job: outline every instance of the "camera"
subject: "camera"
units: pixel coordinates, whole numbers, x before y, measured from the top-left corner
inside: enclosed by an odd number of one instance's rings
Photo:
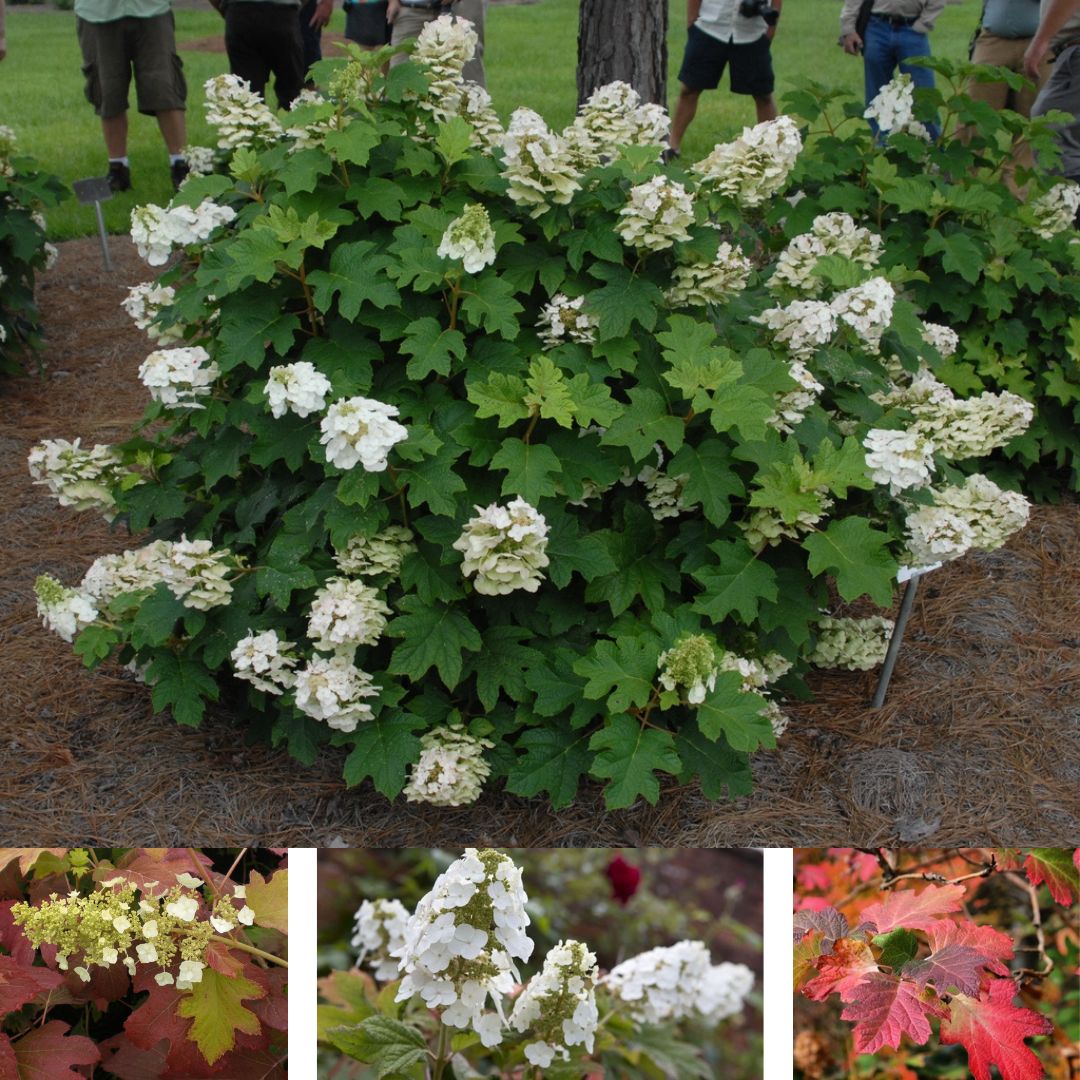
[[[741,0],[739,7],[739,14],[745,18],[760,17],[765,21],[768,26],[775,26],[779,19],[781,13],[771,6],[768,0]]]

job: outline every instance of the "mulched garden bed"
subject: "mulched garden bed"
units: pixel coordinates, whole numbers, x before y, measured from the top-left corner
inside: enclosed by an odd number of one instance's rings
[[[96,516],[62,510],[30,482],[25,463],[30,446],[45,436],[107,442],[124,437],[147,401],[136,371],[150,347],[119,306],[128,286],[151,277],[126,239],[111,238],[116,273],[105,274],[96,237],[62,243],[60,261],[38,290],[48,336],[46,379],[29,376],[0,383],[0,749],[0,843],[64,845],[75,843],[154,845],[390,846],[478,843],[497,845],[809,846],[823,844],[1072,845],[1080,825],[1080,506],[1038,507],[1028,528],[1001,552],[964,559],[933,574],[922,586],[886,707],[868,710],[876,674],[823,673],[812,680],[816,700],[787,706],[793,721],[778,750],[754,757],[755,794],[732,802],[711,803],[694,788],[668,784],[660,803],[605,815],[597,787],[586,785],[577,806],[556,814],[545,800],[488,794],[474,807],[453,810],[388,803],[367,784],[348,791],[340,778],[342,751],[330,751],[310,769],[273,750],[245,745],[242,722],[216,711],[196,731],[152,713],[149,690],[114,665],[88,674],[67,645],[41,628],[34,609],[33,580],[44,572],[74,584],[96,556],[131,545]]]

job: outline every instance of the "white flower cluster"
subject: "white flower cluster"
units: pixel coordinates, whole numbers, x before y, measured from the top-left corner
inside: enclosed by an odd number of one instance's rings
[[[911,76],[906,73],[898,73],[892,80],[884,85],[867,107],[864,113],[864,118],[874,121],[883,132],[892,132],[906,130],[914,123],[914,86]]]
[[[413,766],[404,793],[409,802],[421,802],[442,806],[458,806],[474,803],[479,796],[484,782],[490,774],[490,767],[483,756],[483,751],[494,746],[493,742],[472,735],[459,724],[431,730],[421,737],[422,752],[418,760]]]
[[[780,255],[770,280],[770,287],[775,288],[781,285],[800,291],[812,291],[822,283],[815,273],[818,261],[827,256],[839,256],[868,270],[876,266],[881,256],[882,238],[868,229],[857,225],[850,215],[839,211],[817,216],[812,223],[810,232],[794,237]]]
[[[223,74],[212,77],[204,84],[206,116],[207,122],[218,131],[218,148],[230,150],[272,143],[282,136],[282,126],[260,96],[252,91],[247,81],[233,74]]]
[[[374,536],[355,535],[349,540],[344,549],[336,553],[335,562],[342,573],[353,576],[378,576],[383,574],[396,578],[400,573],[402,563],[407,555],[417,550],[412,532],[403,526],[390,525]]]
[[[755,693],[768,696],[768,685],[780,678],[791,669],[793,663],[778,653],[768,653],[759,660],[749,658],[724,650],[719,660],[719,670],[739,674],[742,680],[743,693]],[[775,700],[767,700],[764,708],[758,713],[769,720],[775,737],[779,737],[788,727],[790,720]]]
[[[64,587],[59,581],[48,575],[41,575],[36,580],[35,591],[37,599],[37,611],[47,629],[57,634],[63,640],[70,643],[78,632],[93,622],[98,617],[98,611],[91,598],[83,590]]]
[[[891,321],[895,295],[894,287],[885,278],[875,277],[861,284],[838,293],[831,302],[831,308],[841,322],[850,326],[863,344],[872,352],[877,353],[880,349],[881,338]]]
[[[829,343],[837,331],[838,326],[837,315],[829,303],[818,300],[795,300],[785,307],[767,309],[753,319],[773,331],[774,342],[779,345],[786,345],[794,358],[810,358],[818,348]]]
[[[803,420],[807,412],[817,401],[824,388],[805,364],[798,360],[792,360],[789,365],[789,373],[797,385],[792,389],[776,395],[776,410],[766,422],[780,432],[789,433]]]
[[[307,633],[317,650],[327,652],[340,652],[351,656],[358,645],[374,645],[383,633],[390,610],[376,589],[360,581],[343,578],[332,578],[316,593],[310,611]]]
[[[406,928],[404,944],[397,953],[404,976],[395,999],[402,1002],[418,994],[428,1008],[442,1008],[441,1021],[454,1028],[472,1027],[488,1048],[502,1041],[502,999],[520,979],[513,960],[528,961],[534,947],[525,930],[531,921],[526,911],[527,897],[521,885],[521,872],[508,857],[492,850],[478,851],[470,848],[437,879],[431,891],[420,901]],[[484,1013],[488,995],[492,996],[497,1013]]]
[[[538,323],[538,335],[548,349],[553,348],[565,342],[574,342],[584,344],[591,344],[595,342],[597,319],[582,308],[586,297],[580,296],[572,299],[562,293],[556,293],[541,311]]]
[[[637,478],[646,488],[646,503],[654,519],[658,521],[677,516],[687,509],[682,499],[684,488],[689,479],[689,474],[682,474],[673,477],[657,467],[645,466]]]
[[[471,82],[464,82],[453,92],[447,93],[442,102],[443,108],[448,116],[458,116],[467,121],[473,128],[473,145],[488,148],[500,145],[504,131],[489,94],[485,88]]]
[[[474,57],[479,38],[472,23],[468,20],[445,14],[425,24],[417,39],[413,58],[426,66],[437,80],[460,81],[465,64]]]
[[[783,116],[745,129],[739,138],[726,144],[718,144],[706,158],[691,167],[691,171],[701,178],[702,186],[734,200],[742,207],[751,208],[761,205],[783,188],[802,148],[802,140],[796,123],[791,117]]]
[[[738,522],[748,544],[754,552],[760,552],[767,546],[777,546],[785,537],[794,539],[813,528],[831,507],[834,501],[826,485],[813,485],[813,475],[808,470],[799,488],[802,494],[814,494],[817,506],[813,509],[805,507],[798,510],[794,520],[788,521],[774,508],[766,507],[755,508],[751,514]]]
[[[404,945],[406,928],[410,915],[407,908],[398,900],[377,899],[373,901],[364,900],[354,916],[354,930],[351,942],[352,947],[358,951],[356,965],[369,967],[379,981],[391,981],[397,978],[399,969],[398,961],[392,954],[400,951]]]
[[[154,282],[146,282],[130,288],[127,296],[122,302],[123,308],[132,319],[138,329],[146,331],[151,339],[162,345],[168,345],[183,339],[185,330],[184,325],[176,324],[163,328],[159,324],[162,315],[175,301],[175,291],[172,286],[164,286]]]
[[[182,153],[188,165],[189,176],[203,176],[212,174],[215,170],[216,158],[214,148],[188,145],[183,148]]]
[[[1031,209],[1034,220],[1032,231],[1042,238],[1051,239],[1060,232],[1073,228],[1080,205],[1080,185],[1071,180],[1064,180],[1057,183],[1046,193],[1031,203]]]
[[[436,253],[441,257],[451,259],[461,259],[466,273],[477,273],[496,260],[495,235],[486,209],[481,204],[470,204],[465,207],[463,213],[447,226]]]
[[[753,986],[753,973],[743,965],[724,964],[714,966],[704,943],[697,941],[683,941],[674,945],[650,950],[631,958],[616,966],[603,981],[636,1021],[654,1024],[697,1018],[713,1024],[742,1010],[745,996]]]
[[[891,495],[907,489],[925,487],[930,483],[933,466],[934,444],[921,432],[913,429],[905,430],[871,429],[864,438],[863,445],[866,451],[866,466],[875,484],[888,485]]]
[[[61,506],[73,508],[78,511],[99,510],[110,520],[115,503],[111,490],[131,473],[122,463],[120,456],[109,445],[97,444],[90,448],[83,448],[78,438],[72,442],[62,439],[45,440],[34,446],[28,457],[29,472],[35,484],[44,486]]]
[[[568,204],[580,186],[578,166],[566,140],[549,130],[541,117],[532,110],[522,108],[515,111],[500,144],[504,152],[502,175],[509,183],[508,195],[519,205],[530,207],[532,216],[539,216],[553,204]]]
[[[990,551],[1000,547],[1015,533],[1027,524],[1031,506],[1024,496],[1016,492],[1006,491],[981,474],[967,477],[963,484],[933,490],[934,505],[921,506],[906,518],[908,548],[913,565],[924,566],[957,558],[972,549]]]
[[[227,576],[235,566],[229,549],[214,550],[210,540],[191,540],[182,537],[179,541],[157,541],[162,545],[161,578],[176,598],[187,607],[205,611],[229,603],[233,586]]]
[[[332,106],[325,110],[329,115],[320,115],[306,122],[292,118],[285,133],[292,141],[288,152],[293,153],[305,149],[323,146],[326,136],[337,130],[339,121],[335,111]],[[330,104],[321,94],[314,90],[304,88],[290,106],[290,114],[307,107]]]
[[[959,335],[952,329],[944,325],[924,322],[922,336],[924,341],[934,347],[943,358],[948,358],[955,354],[959,346]]]
[[[667,302],[673,306],[700,306],[723,303],[733,294],[745,288],[753,267],[751,262],[738,248],[727,242],[722,242],[711,262],[678,265],[674,268],[671,286],[666,295]]]
[[[810,663],[822,668],[840,668],[848,670],[869,670],[879,665],[884,661],[894,626],[893,620],[878,616],[862,618],[836,617],[825,616],[818,622],[816,629],[816,641],[813,651],[806,657]]]
[[[523,498],[517,497],[505,508],[493,503],[485,508],[475,507],[477,514],[468,521],[461,535],[452,546],[463,554],[462,573],[467,577],[475,575],[474,586],[477,592],[484,595],[506,594],[519,589],[532,593],[537,591],[549,562],[546,552],[548,527],[544,517]]]
[[[582,942],[562,940],[547,953],[541,972],[534,976],[516,1000],[509,1022],[519,1032],[531,1031],[533,1037],[524,1046],[525,1058],[534,1066],[548,1068],[556,1058],[569,1061],[568,1047],[582,1045],[587,1053],[592,1052],[599,1015],[595,998],[595,988],[598,978],[597,958]]]
[[[298,361],[290,364],[271,367],[265,389],[273,417],[278,418],[291,410],[302,418],[325,409],[327,396],[332,390],[330,380],[307,361]]]
[[[590,164],[615,157],[620,146],[659,146],[667,142],[670,123],[666,110],[658,104],[643,103],[639,94],[628,83],[615,81],[596,89],[581,107],[577,116],[565,133],[575,148],[587,158]]]
[[[707,635],[698,634],[684,636],[671,648],[660,654],[657,661],[659,672],[659,683],[666,691],[683,693],[688,704],[695,705],[701,704],[709,692],[714,690],[719,668],[715,643]]]
[[[353,469],[358,462],[366,472],[386,471],[388,454],[394,445],[408,438],[408,430],[392,418],[399,414],[398,407],[360,396],[340,400],[331,405],[321,422],[320,442],[326,446],[326,456],[330,463],[343,470]]]
[[[958,399],[949,387],[937,380],[928,369],[923,368],[913,376],[908,387],[896,387],[887,393],[873,395],[874,400],[887,407],[901,407],[913,413],[915,421],[910,430],[921,434],[933,443],[934,451],[953,461],[984,456],[1021,434],[1029,427],[1034,415],[1034,407],[1028,400],[1007,391],[996,394],[988,392],[966,399]]]
[[[660,251],[669,248],[676,242],[690,239],[688,228],[694,222],[694,208],[692,196],[681,184],[660,174],[630,189],[628,203],[619,211],[620,219],[615,228],[626,245],[646,251]]]
[[[17,148],[17,137],[15,132],[10,126],[0,125],[0,178],[6,178],[14,175],[14,169],[10,162],[10,158],[14,156]]]
[[[208,198],[202,201],[198,207],[172,206],[165,208],[152,204],[137,207],[131,214],[131,236],[140,256],[152,267],[166,264],[174,248],[204,243],[215,229],[234,220],[237,214],[231,207],[218,205]]]
[[[280,695],[295,684],[295,668],[299,660],[294,651],[295,643],[282,640],[273,629],[258,633],[251,631],[233,648],[230,657],[236,677],[253,685],[260,690],[273,695]]]
[[[365,699],[376,696],[382,688],[374,684],[371,675],[357,668],[346,656],[338,654],[328,658],[314,657],[295,676],[295,701],[298,708],[312,719],[326,722],[330,728],[345,732],[353,732],[359,723],[374,719],[373,710]]]
[[[139,369],[139,377],[150,392],[152,398],[167,406],[203,408],[198,399],[210,395],[213,384],[220,374],[218,365],[210,360],[209,353],[201,346],[157,350],[149,354]]]

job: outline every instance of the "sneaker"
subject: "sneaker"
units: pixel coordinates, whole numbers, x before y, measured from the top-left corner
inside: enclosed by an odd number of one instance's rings
[[[184,158],[171,163],[170,169],[171,179],[174,191],[179,191],[181,185],[190,173],[190,168],[188,163]]]
[[[111,161],[109,164],[107,178],[112,192],[122,192],[130,190],[132,186],[129,166],[117,161]]]
[[[663,150],[662,159],[664,164],[668,164],[680,158],[680,153],[678,149],[668,147]]]

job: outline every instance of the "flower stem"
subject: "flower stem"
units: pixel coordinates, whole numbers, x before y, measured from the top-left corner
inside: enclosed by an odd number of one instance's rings
[[[445,1068],[449,1058],[449,1029],[440,1019],[439,1026],[439,1035],[433,1071],[433,1080],[442,1080]]]
[[[288,968],[288,961],[251,945],[226,936],[213,934],[209,940],[223,943],[231,947],[261,958],[271,963]]]

